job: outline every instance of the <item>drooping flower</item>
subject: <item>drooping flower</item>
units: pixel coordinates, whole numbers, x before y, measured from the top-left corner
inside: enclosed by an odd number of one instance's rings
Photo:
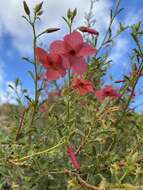
[[[73,165],[76,170],[79,170],[80,167],[78,162],[77,159],[77,158],[72,147],[70,146],[67,147],[67,152],[71,160]]]
[[[44,66],[47,71],[46,71],[45,75],[47,79],[47,80],[51,81],[59,79],[61,77],[65,76],[66,72],[65,68],[64,67],[62,61],[62,57],[61,59],[60,55],[53,53],[48,53],[44,50],[41,48],[37,48],[36,50],[37,56],[37,60]]]
[[[82,79],[83,78],[75,78],[72,83],[72,86],[75,91],[80,92],[78,93],[82,96],[90,92],[94,93],[94,89],[92,85],[91,81]]]
[[[75,31],[70,34],[65,36],[64,39],[64,41],[61,40],[55,41],[51,44],[50,48],[51,52],[56,53],[62,55],[63,61],[63,63],[66,69],[68,68],[72,68],[75,74],[82,75],[87,71],[87,65],[85,61],[85,58],[96,53],[96,49],[87,43],[83,41],[83,37],[82,36],[79,32]]]
[[[95,91],[95,95],[99,101],[103,101],[106,97],[114,98],[113,99],[121,97],[122,96],[118,93],[117,92],[111,85],[108,85],[106,86],[100,90],[97,90]]]
[[[95,36],[99,35],[99,31],[98,33],[95,29],[83,26],[82,26],[78,28],[81,32],[84,32],[89,33],[93,35],[97,35]]]

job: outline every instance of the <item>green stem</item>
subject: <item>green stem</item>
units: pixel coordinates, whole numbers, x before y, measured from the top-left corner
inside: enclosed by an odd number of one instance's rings
[[[33,39],[34,53],[34,63],[35,77],[35,105],[37,105],[38,93],[38,79],[37,81],[38,77],[37,66],[36,51],[37,44],[36,37],[36,33],[34,24],[32,25],[33,31]]]
[[[67,105],[67,119],[68,119],[68,125],[69,125],[69,120],[70,120],[70,87],[71,87],[71,75],[70,75],[70,69],[68,69],[68,105]],[[69,126],[68,127],[69,127]]]
[[[32,115],[32,118],[30,123],[30,127],[32,127],[34,122],[35,117],[38,103],[38,96],[39,98],[38,93],[38,77],[37,64],[36,51],[37,45],[37,41],[35,27],[35,18],[34,21],[31,25],[33,30],[33,40],[34,56],[34,65],[35,81],[34,80],[35,88],[35,94],[34,103],[34,107]],[[29,138],[29,144],[31,144],[31,133],[30,131]]]
[[[60,142],[54,146],[45,150],[35,153],[34,153],[30,155],[25,156],[19,159],[19,161],[24,161],[33,157],[38,156],[43,154],[52,152],[56,150],[58,148],[64,144],[65,144],[65,140],[61,142]]]
[[[67,105],[67,119],[68,119],[68,125],[69,125],[69,121],[70,121],[70,88],[71,88],[71,69],[70,68],[68,68],[68,105]],[[69,24],[69,32],[70,32],[70,35],[72,31],[72,23],[71,24]],[[69,127],[69,126],[68,127]]]

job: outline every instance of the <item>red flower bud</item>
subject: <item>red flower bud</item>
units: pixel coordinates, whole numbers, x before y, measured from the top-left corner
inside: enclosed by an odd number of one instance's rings
[[[73,165],[76,170],[79,170],[80,167],[78,161],[77,162],[77,157],[76,157],[72,147],[70,146],[67,147],[67,152],[69,156],[71,159]]]
[[[127,81],[124,80],[119,80],[115,81],[115,83],[123,83]]]
[[[81,32],[85,32],[95,35],[99,35],[99,32],[98,32],[94,29],[88,27],[82,26],[78,28]]]
[[[45,32],[48,33],[56,32],[57,31],[61,29],[59,28],[48,28],[48,30],[47,28]]]

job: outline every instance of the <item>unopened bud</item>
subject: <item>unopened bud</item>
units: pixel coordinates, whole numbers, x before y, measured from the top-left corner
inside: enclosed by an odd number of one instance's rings
[[[26,2],[27,1],[23,1],[23,4],[25,12],[29,17],[30,14],[30,10]]]

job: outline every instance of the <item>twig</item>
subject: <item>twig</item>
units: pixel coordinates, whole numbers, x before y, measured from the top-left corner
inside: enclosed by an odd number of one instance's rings
[[[76,178],[81,186],[82,186],[90,190],[104,190],[99,187],[97,187],[86,182],[86,181],[81,178],[79,174],[75,173]]]
[[[75,153],[76,156],[78,156],[80,152],[85,145],[90,134],[91,130],[91,128],[90,128],[85,132],[87,133],[86,136],[81,139],[81,142],[79,147]]]
[[[19,127],[16,134],[16,140],[15,138],[16,142],[19,138],[19,134],[20,135],[23,124],[24,119],[26,111],[25,109],[22,114],[22,116],[20,122]]]

